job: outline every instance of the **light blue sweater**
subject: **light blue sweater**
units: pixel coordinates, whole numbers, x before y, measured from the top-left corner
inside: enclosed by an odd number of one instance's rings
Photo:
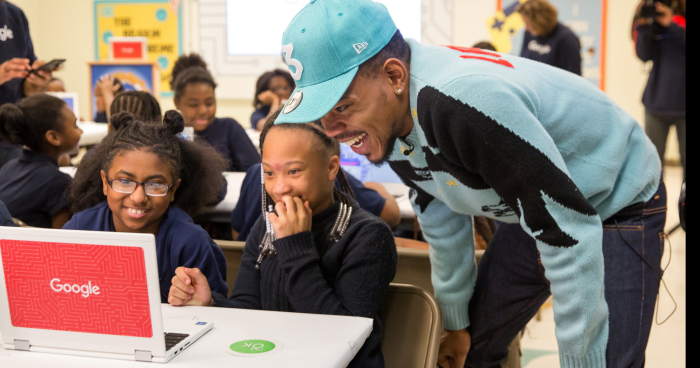
[[[536,241],[554,299],[555,322],[562,367],[604,367],[608,332],[608,308],[604,297],[603,234],[602,221],[629,205],[649,200],[659,186],[661,164],[657,152],[637,122],[602,92],[578,76],[549,66],[517,57],[469,49],[427,46],[408,40],[412,52],[410,68],[410,95],[415,127],[407,138],[397,141],[388,163],[414,191],[411,199],[425,237],[429,241],[433,284],[443,315],[445,328],[451,330],[469,327],[468,306],[476,279],[472,216],[486,216],[510,223],[519,223]]]

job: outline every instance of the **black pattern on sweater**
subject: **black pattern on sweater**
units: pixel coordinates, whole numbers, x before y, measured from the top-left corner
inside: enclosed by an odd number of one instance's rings
[[[328,240],[340,206],[337,202],[312,218],[312,231],[278,239],[273,243],[278,255],[263,260],[258,271],[255,266],[265,229],[264,223],[261,216],[252,229],[247,241],[236,283],[230,298],[213,292],[215,306],[249,309],[366,317],[374,319],[373,331],[348,367],[377,368],[385,367],[381,350],[383,301],[387,289],[396,272],[397,258],[395,243],[391,231],[383,221],[353,204],[353,212],[349,226],[341,239],[335,243]]]
[[[598,214],[583,195],[570,195],[581,192],[571,178],[554,164],[545,154],[516,134],[480,111],[471,106],[428,86],[419,91],[417,101],[418,120],[429,146],[421,149],[432,172],[447,172],[465,186],[477,190],[493,189],[504,200],[499,206],[483,208],[489,212],[493,212],[496,217],[514,212],[520,217],[524,216],[528,226],[540,241],[553,246],[570,247],[579,243],[562,230],[547,209],[542,198],[543,192],[562,206],[592,217]],[[426,181],[415,170],[408,161],[389,161],[390,165],[406,184],[417,192],[415,201],[423,212],[434,198],[428,193],[420,189],[414,182]],[[439,149],[439,153],[435,155],[432,149]],[[521,204],[524,214],[519,211]]]

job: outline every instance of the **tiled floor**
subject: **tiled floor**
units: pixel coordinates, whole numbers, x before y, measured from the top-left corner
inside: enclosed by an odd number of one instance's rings
[[[646,367],[686,367],[686,235],[681,228],[670,236],[672,251],[671,263],[664,275],[664,280],[677,304],[678,308],[671,318],[662,325],[653,325],[650,338],[646,352]],[[523,363],[523,368],[556,368],[560,367],[558,358],[557,345],[554,329],[553,311],[550,307],[543,310],[541,321],[531,321],[527,327],[522,341]],[[679,223],[678,208],[678,201],[682,180],[682,169],[675,167],[666,168],[664,177],[667,186],[669,202],[669,209],[666,227],[667,232],[671,230]],[[660,293],[660,301],[658,313],[658,320],[663,321],[673,309],[673,303],[667,292],[662,287]],[[668,261],[670,252],[667,243],[666,252],[663,259],[664,266]]]

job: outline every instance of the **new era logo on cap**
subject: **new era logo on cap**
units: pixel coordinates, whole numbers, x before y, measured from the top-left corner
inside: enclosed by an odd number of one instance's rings
[[[368,47],[368,43],[366,42],[361,42],[363,43],[358,43],[353,45],[353,47],[358,54],[359,54],[363,51]]]

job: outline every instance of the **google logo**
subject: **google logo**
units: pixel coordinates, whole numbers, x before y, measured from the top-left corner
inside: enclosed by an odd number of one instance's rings
[[[50,285],[51,289],[57,292],[61,292],[62,291],[68,293],[72,292],[75,293],[81,293],[83,297],[87,298],[90,294],[100,295],[100,288],[97,286],[93,286],[89,281],[87,285],[79,285],[75,284],[71,285],[66,283],[67,284],[58,284],[61,280],[57,278],[55,278],[50,281]]]

